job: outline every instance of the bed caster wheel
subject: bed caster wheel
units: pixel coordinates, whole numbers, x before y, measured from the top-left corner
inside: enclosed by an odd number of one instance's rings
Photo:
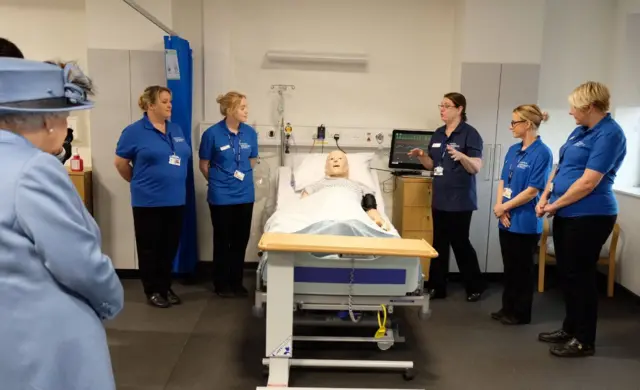
[[[390,349],[393,345],[395,343],[391,342],[377,342],[377,346],[381,351],[385,351]]]
[[[404,372],[403,373],[403,379],[407,381],[410,381],[414,379],[415,377],[415,370],[411,368],[407,369],[406,368]]]
[[[264,307],[260,306],[253,306],[252,309],[252,313],[254,317],[259,318],[263,318],[264,316]]]
[[[426,312],[420,311],[419,311],[418,315],[419,319],[424,320],[425,320],[431,317],[431,312],[430,310]]]

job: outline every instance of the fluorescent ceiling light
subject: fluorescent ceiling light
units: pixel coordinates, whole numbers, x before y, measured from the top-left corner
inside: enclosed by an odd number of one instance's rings
[[[319,53],[296,51],[283,51],[271,50],[266,52],[266,57],[269,61],[276,62],[281,62],[312,63],[330,63],[356,65],[366,65],[368,61],[368,57],[366,54],[338,53]]]

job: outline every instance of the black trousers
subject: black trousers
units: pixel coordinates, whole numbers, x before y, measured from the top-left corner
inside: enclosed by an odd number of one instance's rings
[[[171,277],[173,262],[178,249],[183,222],[184,205],[174,207],[133,207],[134,226],[140,274],[145,294],[149,295],[159,293],[166,297],[166,293],[171,287]]]
[[[553,237],[559,277],[564,294],[566,314],[562,330],[572,335],[580,342],[589,345],[595,345],[598,310],[597,273],[597,263],[602,247],[612,232],[617,216],[589,216],[568,218],[555,216],[553,223]]]
[[[469,235],[472,211],[456,212],[451,212],[432,209],[434,230],[434,249],[438,252],[439,256],[431,261],[429,287],[435,289],[437,295],[446,296],[446,282],[449,269],[449,251],[450,245],[453,250],[459,270],[462,276],[467,294],[480,293],[486,288],[486,283],[481,273],[476,252],[469,240]]]
[[[501,229],[499,231],[499,238],[504,268],[504,288],[502,298],[502,311],[507,315],[514,317],[516,320],[527,323],[531,321],[531,317],[534,289],[534,256],[537,250],[537,246],[540,236],[537,234],[524,234],[514,233]]]
[[[209,205],[213,228],[214,241],[213,258],[213,283],[216,291],[226,291],[240,289],[242,286],[245,254],[250,235],[253,209],[253,203],[231,205]]]

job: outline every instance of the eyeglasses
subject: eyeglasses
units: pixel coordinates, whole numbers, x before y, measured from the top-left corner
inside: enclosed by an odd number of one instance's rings
[[[442,108],[446,109],[455,108],[455,106],[451,105],[445,105],[439,104],[438,107],[440,109],[444,109]]]
[[[515,121],[512,120],[511,123],[511,127],[515,127],[517,124],[526,122],[525,120]]]

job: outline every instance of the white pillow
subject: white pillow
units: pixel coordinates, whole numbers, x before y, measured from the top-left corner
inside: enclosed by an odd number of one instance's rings
[[[293,170],[295,186],[295,191],[301,191],[306,187],[319,181],[325,177],[325,166],[328,153],[310,153],[303,156],[299,165]],[[374,153],[348,153],[347,156],[349,168],[349,179],[356,181],[366,186],[377,193],[379,188],[376,188],[371,175],[370,167],[370,163],[374,156]]]

